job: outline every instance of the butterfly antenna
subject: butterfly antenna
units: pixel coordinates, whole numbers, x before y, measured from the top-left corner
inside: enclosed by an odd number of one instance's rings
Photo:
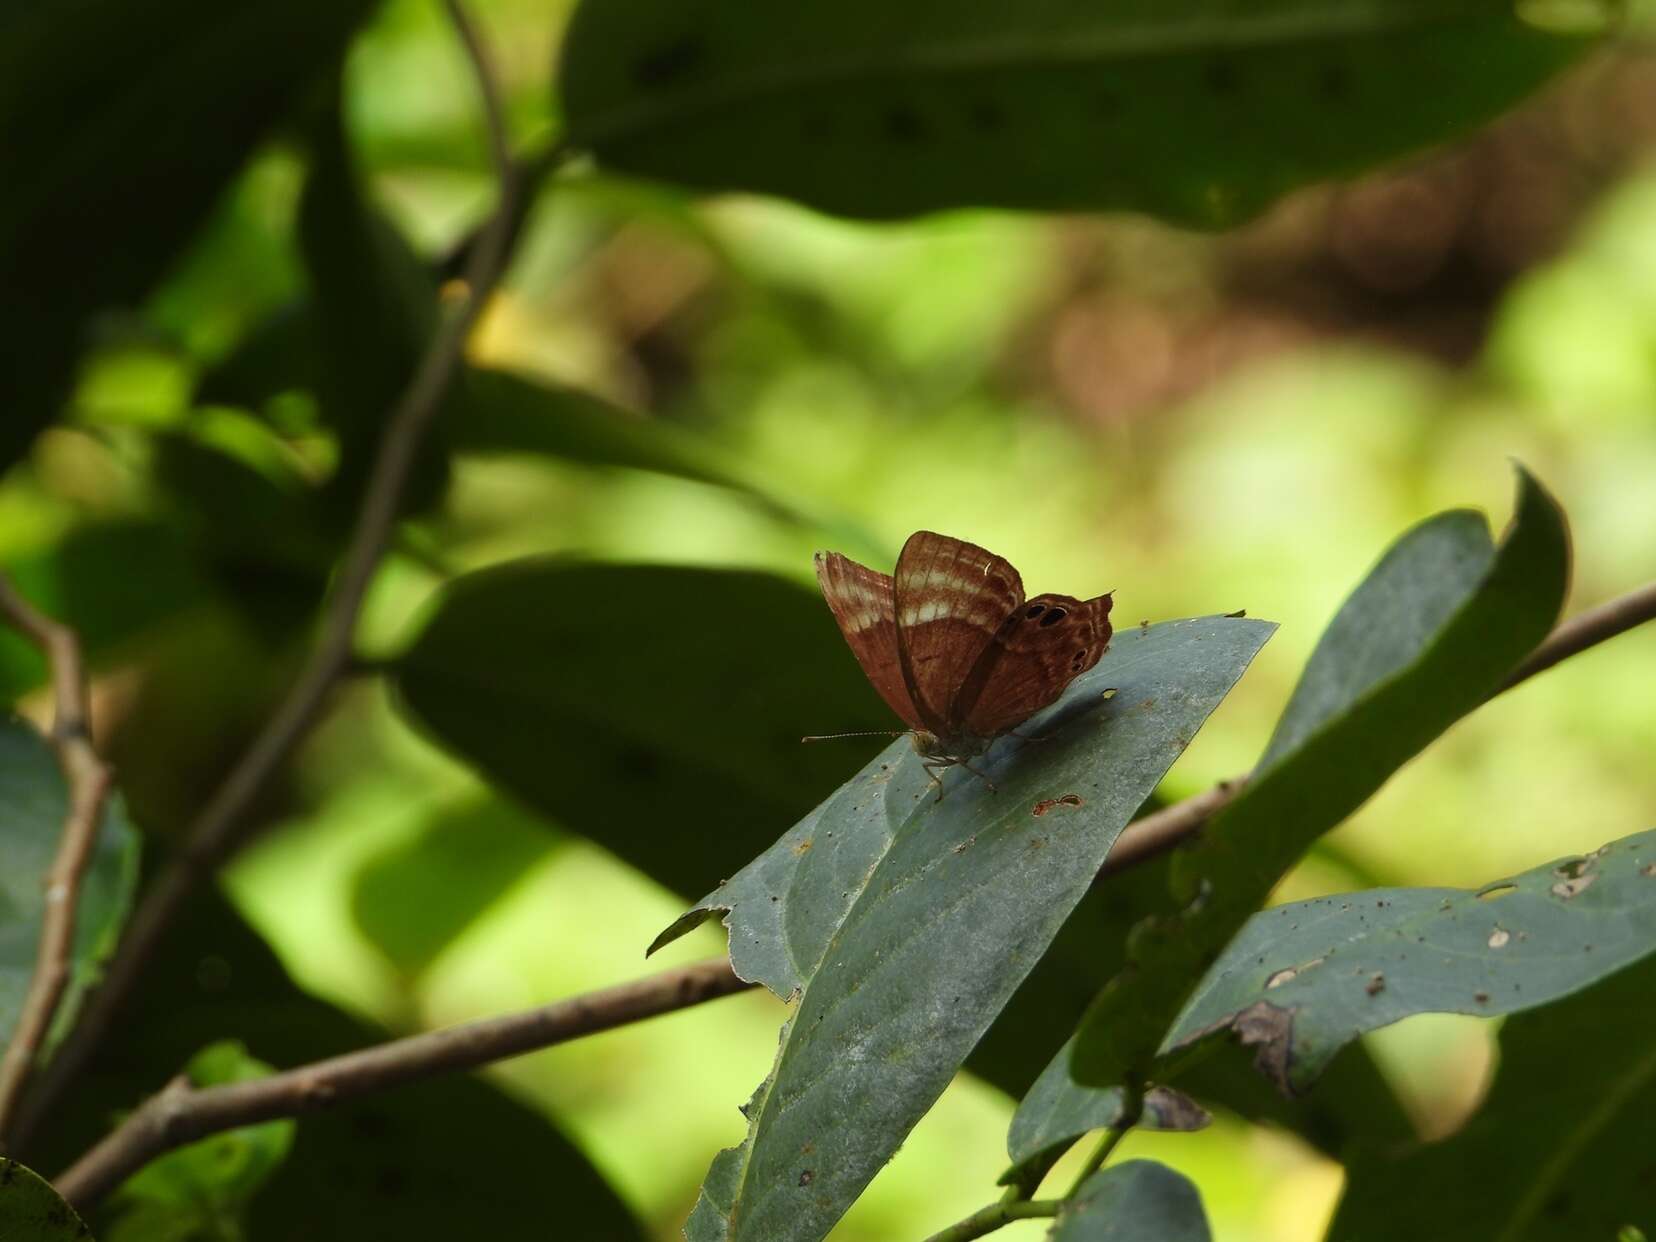
[[[825,740],[873,736],[886,736],[890,737],[901,736],[911,731],[908,730],[877,730],[875,731],[864,731],[846,732],[827,735],[812,735],[803,737],[800,742],[804,743]]]

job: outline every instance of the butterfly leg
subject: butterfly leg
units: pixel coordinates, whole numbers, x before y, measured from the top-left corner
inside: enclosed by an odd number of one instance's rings
[[[956,759],[954,762],[979,779],[986,785],[991,793],[999,792],[997,786],[984,774],[963,759]]]
[[[939,773],[951,765],[947,762],[937,762],[923,761],[922,765],[928,776],[931,785],[937,789],[936,801],[941,801],[944,793],[944,786]]]

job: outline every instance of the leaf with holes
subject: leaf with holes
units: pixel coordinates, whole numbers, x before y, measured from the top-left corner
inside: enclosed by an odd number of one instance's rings
[[[1051,1242],[1210,1242],[1211,1235],[1198,1190],[1186,1177],[1158,1162],[1140,1159],[1111,1166],[1091,1175],[1060,1211],[1050,1236]]]
[[[1263,902],[1278,879],[1319,837],[1363,803],[1396,769],[1491,694],[1550,631],[1568,589],[1569,545],[1563,514],[1538,482],[1521,470],[1515,517],[1498,548],[1480,515],[1463,511],[1444,513],[1417,526],[1394,545],[1349,599],[1323,635],[1246,790],[1208,822],[1199,841],[1175,856],[1172,881],[1184,908],[1176,917],[1149,920],[1134,932],[1127,969],[1101,992],[1079,1030],[1071,1070],[1079,1081],[1108,1087],[1132,1069],[1148,1071],[1159,1044],[1209,964]]]
[[[1348,1160],[1347,1189],[1327,1236],[1329,1242],[1387,1242],[1399,1238],[1489,1238],[1507,1242],[1565,1242],[1638,1236],[1622,1232],[1629,1226],[1656,1237],[1656,1196],[1652,1192],[1651,1122],[1656,1105],[1656,955],[1555,1003],[1515,1015],[1501,1027],[1498,1073],[1481,1108],[1461,1131],[1445,1141],[1403,1151],[1374,1144]],[[1488,913],[1504,917],[1504,900],[1492,903]]]
[[[962,769],[947,773],[938,798],[908,738],[891,745],[763,854],[662,934],[658,946],[722,911],[736,973],[798,1000],[771,1076],[748,1104],[749,1139],[716,1158],[687,1229],[690,1238],[781,1241],[822,1238],[928,1109],[1086,891],[1117,835],[1275,628],[1260,621],[1217,617],[1171,622],[1118,634],[1099,665],[1073,682],[1059,702],[1025,726],[1032,738],[1004,737],[979,764],[995,789]]]
[[[29,725],[14,717],[0,719],[0,1048],[5,1045],[14,1030],[34,971],[45,904],[44,880],[57,853],[67,813],[67,792],[60,768],[45,740]],[[50,1043],[66,1032],[85,989],[95,981],[99,964],[114,946],[137,884],[139,839],[127,820],[118,794],[107,802],[94,851],[85,873],[77,907],[70,982],[58,1007]]]
[[[1588,856],[1560,860],[1476,890],[1433,888],[1377,889],[1282,905],[1253,917],[1200,984],[1160,1050],[1167,1056],[1216,1032],[1231,1031],[1258,1050],[1257,1064],[1285,1093],[1305,1090],[1340,1047],[1369,1031],[1418,1013],[1443,1012],[1494,1016],[1548,1005],[1656,952],[1656,830],[1608,845]]]
[[[1354,171],[1466,130],[1514,103],[1581,54],[1616,15],[1608,0],[1574,6],[1574,29],[1543,29],[1507,0],[1135,0],[963,5],[940,0],[808,0],[783,6],[713,0],[585,0],[572,20],[562,54],[559,88],[570,139],[612,168],[708,190],[752,190],[788,196],[818,208],[854,216],[891,217],[965,205],[1070,210],[1132,209],[1202,226],[1224,226],[1246,217],[1294,185]]]

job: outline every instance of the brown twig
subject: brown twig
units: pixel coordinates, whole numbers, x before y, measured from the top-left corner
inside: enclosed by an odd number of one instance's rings
[[[1496,693],[1504,692],[1567,658],[1656,618],[1656,581],[1581,614],[1559,625],[1549,636],[1514,672]]]
[[[82,1067],[114,1019],[166,929],[195,890],[250,834],[246,815],[263,789],[320,717],[330,694],[349,666],[355,629],[362,603],[390,537],[408,479],[427,430],[436,419],[474,323],[503,272],[518,217],[516,174],[509,148],[504,109],[493,67],[472,23],[457,0],[443,0],[471,63],[480,89],[500,190],[490,223],[468,258],[464,296],[432,339],[416,371],[389,418],[348,546],[323,615],[317,644],[284,700],[192,824],[183,847],[148,888],[76,1029],[60,1051],[20,1119],[19,1133],[28,1133]]]
[[[54,1182],[60,1194],[79,1207],[89,1206],[154,1157],[205,1135],[274,1118],[298,1116],[363,1094],[438,1075],[470,1069],[741,991],[753,986],[737,977],[721,957],[531,1010],[395,1040],[257,1080],[199,1089],[175,1082],[145,1103]]]
[[[1495,692],[1501,694],[1566,659],[1656,618],[1656,583],[1651,583],[1559,624]],[[1135,822],[1124,831],[1106,859],[1105,873],[1123,870],[1169,850],[1196,833],[1220,809],[1231,801],[1246,784],[1247,776],[1238,776]]]
[[[12,1038],[0,1063],[0,1151],[3,1147],[12,1112],[31,1073],[70,979],[75,924],[83,878],[91,858],[114,775],[92,746],[87,683],[76,633],[37,610],[0,574],[0,613],[44,651],[50,668],[55,701],[54,718],[49,738],[66,782],[68,804],[58,850],[45,879],[45,902],[35,966]]]

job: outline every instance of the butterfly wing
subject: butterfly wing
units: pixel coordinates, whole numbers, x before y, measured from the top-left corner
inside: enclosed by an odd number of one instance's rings
[[[958,693],[1006,618],[1024,602],[1021,579],[1010,563],[978,546],[929,531],[918,531],[908,539],[899,557],[893,581],[899,658],[904,679],[924,728],[946,741],[960,735],[950,725]]]
[[[818,552],[814,561],[820,587],[840,630],[871,684],[897,715],[912,729],[928,728],[914,707],[899,661],[892,578],[865,567],[836,552]]]
[[[1070,682],[1097,664],[1108,645],[1112,630],[1108,617],[1113,603],[1109,594],[1085,601],[1062,595],[1045,594],[1029,600],[1008,617],[966,681],[954,709],[959,717],[948,724],[952,731],[986,739],[1004,733],[1058,699]]]

